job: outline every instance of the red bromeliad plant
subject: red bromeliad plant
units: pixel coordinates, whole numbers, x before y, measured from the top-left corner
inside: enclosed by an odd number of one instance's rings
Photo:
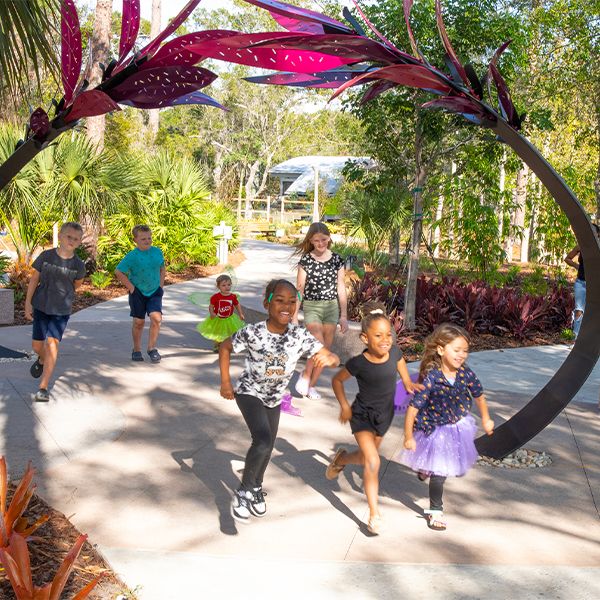
[[[48,520],[48,516],[44,515],[31,524],[22,516],[30,501],[35,488],[32,482],[35,471],[29,463],[7,507],[8,481],[5,457],[0,457],[0,561],[15,594],[16,600],[59,600],[73,566],[88,536],[80,535],[66,556],[52,581],[40,587],[33,584],[27,541],[40,526]],[[83,600],[101,579],[97,577],[75,595],[71,600]]]
[[[33,584],[28,548],[25,539],[17,533],[13,533],[9,542],[8,547],[0,549],[0,559],[13,589],[17,600],[59,600],[78,556],[87,537],[86,535],[80,535],[64,559],[52,581],[42,586],[37,586]],[[98,576],[73,596],[71,600],[82,600],[86,598],[102,577]]]
[[[23,537],[28,537],[44,523],[48,520],[48,516],[42,516],[35,522],[31,524],[22,516],[30,501],[35,488],[32,482],[35,472],[30,462],[10,502],[7,508],[8,478],[5,457],[0,457],[0,547],[4,549],[8,544],[14,532]]]

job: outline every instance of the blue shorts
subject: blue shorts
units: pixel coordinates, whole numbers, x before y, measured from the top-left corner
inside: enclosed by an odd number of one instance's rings
[[[50,315],[40,310],[33,308],[33,326],[32,339],[38,341],[44,341],[49,337],[54,338],[61,341],[68,322],[71,315]]]
[[[139,319],[145,319],[146,314],[150,315],[153,312],[160,312],[162,315],[162,302],[163,290],[161,286],[149,297],[142,294],[136,286],[134,290],[129,296],[130,316]]]

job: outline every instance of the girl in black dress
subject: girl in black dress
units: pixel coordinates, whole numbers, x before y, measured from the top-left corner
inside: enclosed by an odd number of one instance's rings
[[[360,449],[350,453],[343,448],[338,449],[327,469],[326,474],[327,479],[335,479],[347,464],[358,464],[364,466],[364,487],[369,507],[368,531],[378,535],[381,525],[381,517],[378,506],[379,473],[380,463],[378,449],[393,420],[397,374],[399,374],[408,392],[411,393],[423,387],[411,381],[402,352],[393,342],[391,325],[382,305],[369,305],[361,324],[362,331],[361,338],[367,347],[362,354],[351,359],[345,365],[333,378],[332,386],[341,409],[339,420],[343,423],[350,422],[351,429]],[[359,392],[351,406],[345,395],[344,382],[353,376],[358,380]]]

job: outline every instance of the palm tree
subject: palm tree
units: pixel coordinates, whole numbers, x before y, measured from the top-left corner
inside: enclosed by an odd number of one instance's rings
[[[59,0],[38,0],[25,2],[21,0],[3,0],[0,4],[0,90],[18,91],[23,92],[29,88],[29,70],[32,66],[39,84],[42,67],[48,68],[55,76],[58,71],[58,63],[55,51],[50,41],[52,32],[56,32],[56,20],[59,10]]]

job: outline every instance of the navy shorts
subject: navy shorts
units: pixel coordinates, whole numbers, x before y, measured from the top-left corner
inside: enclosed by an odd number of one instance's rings
[[[136,286],[134,290],[129,296],[130,316],[139,319],[145,319],[146,314],[150,315],[153,312],[160,312],[162,315],[162,302],[163,290],[161,286],[149,297],[142,294]]]
[[[61,341],[68,322],[71,315],[50,315],[40,310],[33,308],[33,326],[32,339],[38,341],[44,341],[49,337],[54,338]]]

